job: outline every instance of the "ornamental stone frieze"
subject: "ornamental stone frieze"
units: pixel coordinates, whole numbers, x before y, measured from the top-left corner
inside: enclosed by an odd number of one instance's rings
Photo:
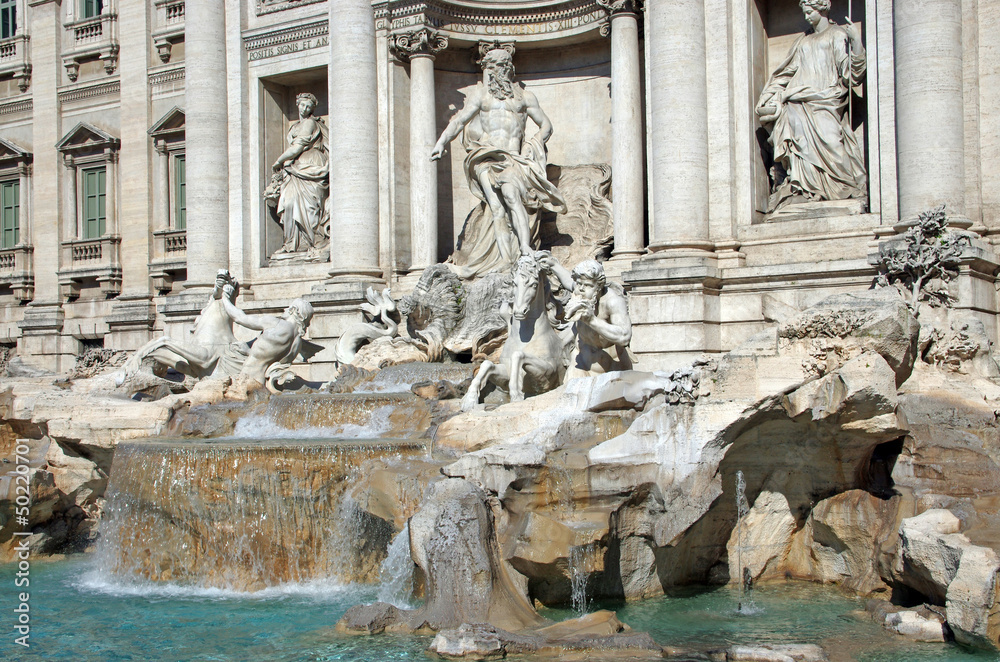
[[[463,46],[483,40],[498,39],[502,41],[516,38],[518,42],[537,42],[569,37],[596,30],[606,18],[607,12],[592,0],[564,0],[550,1],[534,0],[530,2],[485,4],[434,0],[404,0],[400,2],[378,2],[374,4],[376,29],[397,32],[424,27],[440,31],[453,42],[460,42]]]
[[[448,47],[448,38],[440,32],[427,28],[420,28],[415,30],[391,34],[389,38],[389,47],[391,54],[399,61],[409,61],[411,57],[420,56],[432,56]]]

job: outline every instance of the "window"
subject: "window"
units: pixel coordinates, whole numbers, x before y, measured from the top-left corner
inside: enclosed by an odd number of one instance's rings
[[[19,243],[19,181],[14,181],[0,182],[0,248],[12,248]]]
[[[185,170],[186,166],[184,153],[174,157],[174,229],[180,230],[186,228],[186,174]]]
[[[101,15],[103,11],[103,0],[82,0],[82,14],[81,18],[92,18]]]
[[[96,239],[105,234],[106,210],[106,168],[102,167],[83,169],[81,173],[82,185],[82,196],[83,210],[81,239]]]
[[[15,36],[16,32],[16,0],[0,0],[0,38],[7,38]]]

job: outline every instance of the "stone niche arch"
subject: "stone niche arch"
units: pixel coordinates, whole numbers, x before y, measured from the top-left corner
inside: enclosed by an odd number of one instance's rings
[[[867,198],[863,201],[850,201],[807,209],[791,206],[776,214],[768,214],[768,200],[772,184],[773,150],[768,143],[769,131],[764,128],[755,112],[751,112],[752,129],[750,133],[752,223],[774,220],[856,215],[879,209],[878,144],[870,145],[869,136],[877,134],[877,86],[868,83],[877,80],[877,72],[872,73],[874,49],[874,21],[868,21],[869,5],[875,6],[870,0],[832,0],[829,18],[839,25],[844,25],[848,19],[859,25],[868,54],[867,61],[871,65],[864,81],[853,89],[848,113],[854,134],[860,146],[866,173]],[[797,39],[811,29],[797,0],[748,0],[749,104],[753,109],[772,75],[787,56]]]
[[[396,274],[418,273],[427,263],[444,260],[455,251],[465,224],[479,202],[470,191],[463,165],[465,154],[460,138],[454,140],[436,167],[436,212],[432,218],[414,206],[420,196],[413,196],[412,186],[421,187],[417,166],[429,155],[434,138],[426,148],[427,155],[411,153],[414,143],[410,130],[413,114],[413,60],[393,52],[395,38],[429,33],[447,46],[433,49],[433,94],[418,93],[417,98],[433,98],[437,137],[483,76],[478,62],[484,45],[512,45],[516,79],[537,96],[541,107],[551,120],[555,131],[547,146],[551,180],[558,180],[567,166],[609,170],[612,159],[611,113],[611,45],[608,10],[593,0],[552,0],[511,3],[451,2],[439,1],[375,3],[376,29],[389,51],[387,78],[388,115],[392,118],[385,140],[389,145],[386,166],[395,173],[383,185],[383,199],[388,201],[387,237],[391,243],[391,268]],[[542,212],[543,233],[549,225],[558,241],[571,242],[550,212]],[[417,241],[427,223],[435,223],[435,245],[429,250]],[[643,242],[643,221],[640,208],[639,243]],[[527,136],[534,134],[535,126],[529,119]],[[641,148],[635,157],[641,164],[645,161]]]
[[[287,135],[292,124],[298,120],[297,95],[309,92],[316,97],[318,104],[312,115],[327,124],[327,130],[350,130],[343,127],[330,127],[328,120],[328,80],[326,67],[312,67],[259,77],[261,103],[260,108],[262,129],[260,157],[258,163],[262,192],[268,186],[272,173],[272,163],[288,148]],[[261,211],[260,242],[262,253],[260,257],[262,266],[275,266],[279,264],[292,264],[298,261],[293,258],[269,262],[269,258],[282,247],[284,236],[274,205],[263,203],[259,205]]]

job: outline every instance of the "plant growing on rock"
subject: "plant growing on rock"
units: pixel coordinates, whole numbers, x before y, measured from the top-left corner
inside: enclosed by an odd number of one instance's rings
[[[902,245],[897,241],[880,244],[877,266],[879,270],[874,286],[895,286],[907,295],[907,304],[914,310],[922,299],[934,305],[949,305],[953,299],[946,285],[957,276],[962,253],[970,244],[969,236],[948,231],[944,204],[919,215],[917,223],[902,236]],[[929,285],[935,280],[941,283],[937,288]]]

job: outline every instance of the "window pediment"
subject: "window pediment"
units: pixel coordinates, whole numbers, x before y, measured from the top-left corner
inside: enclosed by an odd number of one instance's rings
[[[169,140],[183,138],[185,129],[185,113],[183,109],[176,106],[169,111],[148,130],[149,135],[155,139]]]
[[[31,161],[32,154],[14,143],[1,137],[0,139],[0,164],[15,162],[19,163]]]
[[[66,154],[101,151],[108,149],[117,150],[120,145],[120,139],[86,122],[81,122],[64,136],[56,145],[56,149]]]

